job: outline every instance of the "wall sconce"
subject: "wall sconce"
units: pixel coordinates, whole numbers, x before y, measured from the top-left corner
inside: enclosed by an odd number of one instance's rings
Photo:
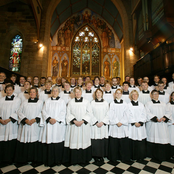
[[[43,44],[39,44],[39,47],[42,48],[43,46]]]
[[[132,48],[131,46],[130,51],[133,52],[133,47]]]

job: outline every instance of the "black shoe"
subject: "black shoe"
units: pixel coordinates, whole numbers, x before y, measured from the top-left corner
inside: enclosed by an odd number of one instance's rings
[[[99,160],[100,162],[104,162],[104,161],[103,157],[100,157]]]

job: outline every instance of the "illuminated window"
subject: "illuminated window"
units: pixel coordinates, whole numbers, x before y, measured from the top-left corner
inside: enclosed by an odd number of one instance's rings
[[[97,35],[94,31],[93,29],[88,26],[84,26],[86,27],[82,27],[80,31],[79,30],[74,38],[72,49],[72,63],[71,74],[74,75],[93,75],[91,76],[99,75],[100,69],[100,41]]]
[[[20,66],[21,60],[22,50],[23,44],[22,39],[20,35],[16,35],[12,40],[11,45],[11,50],[9,62],[9,68],[11,71],[20,72]]]

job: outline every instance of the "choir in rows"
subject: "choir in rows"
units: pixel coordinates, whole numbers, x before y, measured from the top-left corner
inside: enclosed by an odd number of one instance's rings
[[[172,76],[173,81],[168,84],[166,78],[160,80],[159,76],[154,76],[154,85],[148,86],[149,81],[148,77],[138,78],[138,84],[136,87],[134,78],[126,77],[121,87],[119,77],[113,78],[111,82],[104,79],[106,78],[96,76],[92,82],[90,76],[86,76],[85,82],[81,76],[77,80],[73,77],[69,83],[65,78],[57,78],[56,83],[53,85],[51,77],[43,77],[39,80],[37,76],[34,77],[32,82],[32,77],[20,77],[19,85],[16,82],[16,76],[12,75],[10,80],[6,79],[5,73],[1,72],[0,77],[0,162],[13,163],[11,162],[24,163],[30,162],[37,163],[42,163],[48,166],[60,165],[61,163],[82,164],[89,162],[93,156],[96,162],[103,161],[105,157],[114,162],[118,160],[123,162],[131,160],[143,160],[146,156],[161,161],[167,160],[174,156],[174,72]]]

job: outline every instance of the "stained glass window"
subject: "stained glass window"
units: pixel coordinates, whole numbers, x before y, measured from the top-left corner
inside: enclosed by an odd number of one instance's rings
[[[21,60],[22,50],[23,44],[22,39],[20,35],[16,35],[12,40],[11,45],[11,50],[9,62],[9,68],[11,71],[20,72],[20,66]]]
[[[97,35],[93,30],[92,28],[88,26],[83,26],[80,31],[79,30],[74,38],[72,48],[72,71],[72,75],[91,75],[95,76],[96,75],[101,75],[99,74],[100,70],[100,41]]]

